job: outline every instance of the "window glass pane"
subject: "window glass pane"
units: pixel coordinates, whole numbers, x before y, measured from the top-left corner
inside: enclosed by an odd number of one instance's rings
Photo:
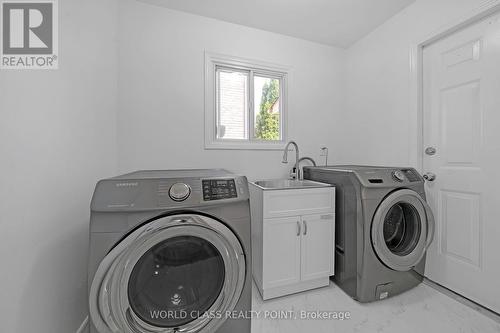
[[[217,73],[218,75],[218,118],[217,139],[248,139],[248,114],[247,110],[248,92],[248,74],[244,72],[240,72],[220,69]]]
[[[265,140],[281,140],[280,125],[281,120],[280,91],[280,81],[279,79],[260,76],[255,75],[254,78],[254,118],[255,116],[254,122],[255,126],[254,131],[256,139]]]

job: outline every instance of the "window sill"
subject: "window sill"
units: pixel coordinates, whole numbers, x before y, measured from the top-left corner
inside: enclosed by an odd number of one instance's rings
[[[267,150],[271,151],[278,150],[283,150],[286,143],[285,141],[265,142],[259,143],[261,142],[223,142],[215,141],[213,142],[205,143],[205,150]]]

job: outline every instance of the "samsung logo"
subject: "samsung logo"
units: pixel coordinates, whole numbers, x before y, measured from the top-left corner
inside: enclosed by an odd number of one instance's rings
[[[118,183],[117,182],[116,187],[134,187],[138,186],[138,182],[127,182],[125,183]]]

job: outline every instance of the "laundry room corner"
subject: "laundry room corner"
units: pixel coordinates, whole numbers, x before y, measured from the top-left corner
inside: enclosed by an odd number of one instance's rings
[[[60,53],[59,70],[1,70],[0,75],[0,141],[2,184],[0,188],[1,216],[0,250],[2,257],[0,308],[3,332],[76,332],[87,313],[87,263],[89,206],[93,187],[97,180],[116,173],[116,96],[117,92],[116,39],[117,1],[70,1],[59,1]]]
[[[347,150],[342,149],[345,159],[351,161],[362,161],[366,164],[378,165],[386,163],[394,165],[412,165],[417,166],[418,162],[418,119],[415,94],[416,83],[412,81],[415,68],[413,47],[452,24],[457,24],[475,12],[496,2],[488,0],[471,0],[465,1],[443,0],[439,1],[427,0],[419,0],[393,17],[348,48],[346,59],[346,86],[347,92],[345,121],[340,128],[344,130],[344,137],[349,137],[351,144]],[[350,131],[354,126],[358,130],[354,132]]]

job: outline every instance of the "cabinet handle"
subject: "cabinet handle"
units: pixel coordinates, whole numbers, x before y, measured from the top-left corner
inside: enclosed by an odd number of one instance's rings
[[[308,229],[307,225],[307,221],[304,220],[303,222],[304,226],[304,236],[307,235],[307,229]]]
[[[297,221],[297,236],[300,236],[301,232],[301,225],[299,221]]]

